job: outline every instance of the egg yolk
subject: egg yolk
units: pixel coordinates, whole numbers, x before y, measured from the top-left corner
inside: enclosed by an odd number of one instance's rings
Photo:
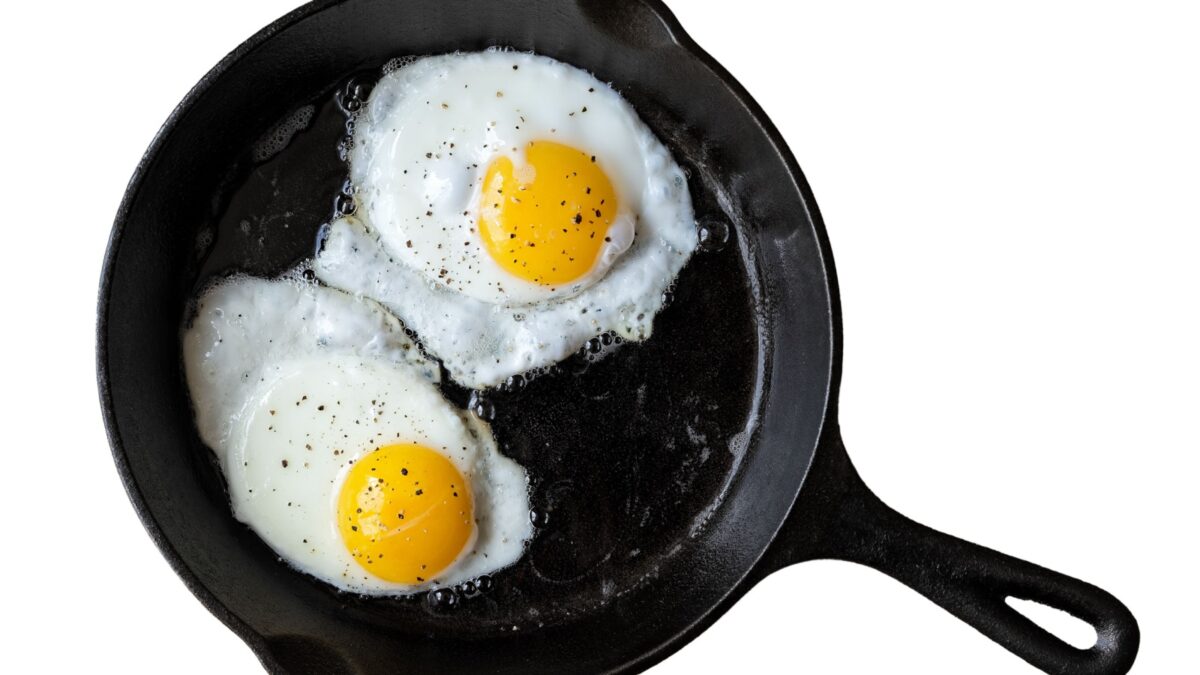
[[[348,472],[337,501],[337,521],[343,542],[355,560],[370,573],[385,580],[403,584],[418,584],[434,578],[456,560],[470,540],[474,527],[472,494],[462,474],[444,455],[419,444],[399,444],[380,447],[356,461]]]
[[[524,280],[546,286],[568,283],[579,279],[592,269],[604,246],[609,226],[616,214],[618,205],[614,188],[594,156],[572,147],[551,141],[534,141],[526,148],[524,165],[516,167],[508,157],[502,156],[492,161],[486,170],[481,190],[479,226],[485,247],[494,260],[506,271]]]

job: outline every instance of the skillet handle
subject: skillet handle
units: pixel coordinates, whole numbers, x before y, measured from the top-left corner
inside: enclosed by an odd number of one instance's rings
[[[1138,650],[1140,636],[1137,622],[1129,610],[1111,594],[1091,584],[942,533],[908,519],[883,503],[863,482],[850,461],[839,436],[819,449],[809,479],[816,479],[813,491],[803,490],[785,532],[781,534],[783,552],[775,552],[777,565],[813,559],[835,559],[857,563],[876,569],[909,586],[1032,665],[1048,673],[1071,675],[1123,675],[1131,668]],[[1086,651],[1067,644],[1009,606],[1006,597],[1029,600],[1064,611],[1092,625],[1097,633],[1097,643]]]

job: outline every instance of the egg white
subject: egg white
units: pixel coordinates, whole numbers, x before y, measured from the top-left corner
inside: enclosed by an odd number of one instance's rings
[[[596,335],[610,330],[632,341],[648,338],[665,293],[690,257],[697,243],[697,230],[685,176],[667,150],[616,91],[584,71],[540,55],[492,50],[484,52],[427,57],[405,64],[384,76],[356,121],[350,171],[360,209],[354,218],[335,221],[312,268],[325,283],[379,300],[417,333],[427,351],[441,359],[454,380],[474,389],[498,385],[508,377],[560,361]],[[474,229],[481,181],[489,163],[499,155],[512,156],[517,165],[528,142],[548,139],[594,153],[617,193],[620,207],[610,231],[614,240],[591,271],[571,284],[554,287],[525,282],[497,266]]]
[[[533,530],[529,518],[528,479],[522,467],[499,454],[487,424],[450,406],[433,384],[436,373],[403,333],[397,321],[372,302],[294,279],[270,281],[240,276],[211,288],[199,298],[195,317],[183,337],[185,369],[200,434],[219,459],[226,480],[234,516],[252,528],[280,557],[296,568],[346,591],[377,595],[404,595],[442,584],[453,584],[504,568],[519,559]],[[419,585],[391,583],[368,573],[347,551],[336,523],[336,500],[349,466],[378,446],[400,442],[421,444],[444,454],[468,480],[474,495],[476,531],[462,554],[447,570]]]

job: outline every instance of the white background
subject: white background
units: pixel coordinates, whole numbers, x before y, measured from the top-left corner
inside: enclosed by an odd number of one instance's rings
[[[865,479],[893,506],[922,522],[1094,582],[1126,601],[1141,621],[1144,647],[1136,673],[1178,672],[1195,665],[1196,568],[1200,314],[1200,19],[1194,2],[1109,3],[807,2],[678,0],[673,6],[684,26],[755,95],[787,139],[815,189],[835,250],[844,306],[845,354],[841,420],[848,446]],[[239,42],[291,7],[293,1],[23,3],[0,8],[1,186],[7,211],[0,261],[3,482],[0,486],[5,671],[96,669],[135,672],[259,672],[253,654],[195,602],[152,546],[126,500],[109,457],[98,410],[93,361],[94,299],[108,230],[126,181],[159,125],[192,84]],[[788,672],[1025,673],[1032,669],[906,588],[865,568],[825,561],[787,569],[761,584],[704,635],[654,672]]]

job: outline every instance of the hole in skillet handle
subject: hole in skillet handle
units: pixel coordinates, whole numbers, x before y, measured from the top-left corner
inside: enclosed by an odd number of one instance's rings
[[[1098,636],[1094,627],[1088,623],[1062,610],[1030,600],[1009,596],[1005,600],[1006,604],[1027,618],[1041,626],[1061,640],[1080,650],[1086,650],[1095,646]]]
[[[1074,675],[1122,675],[1131,669],[1141,640],[1137,621],[1126,607],[1110,593],[1085,582],[928,528],[892,510],[866,487],[850,461],[835,424],[830,424],[791,514],[767,554],[764,572],[807,560],[832,559],[858,563],[882,572],[909,586],[1041,671]],[[1079,648],[1049,632],[1008,601],[1012,598],[1064,612],[1092,627],[1096,638],[1090,648]]]

